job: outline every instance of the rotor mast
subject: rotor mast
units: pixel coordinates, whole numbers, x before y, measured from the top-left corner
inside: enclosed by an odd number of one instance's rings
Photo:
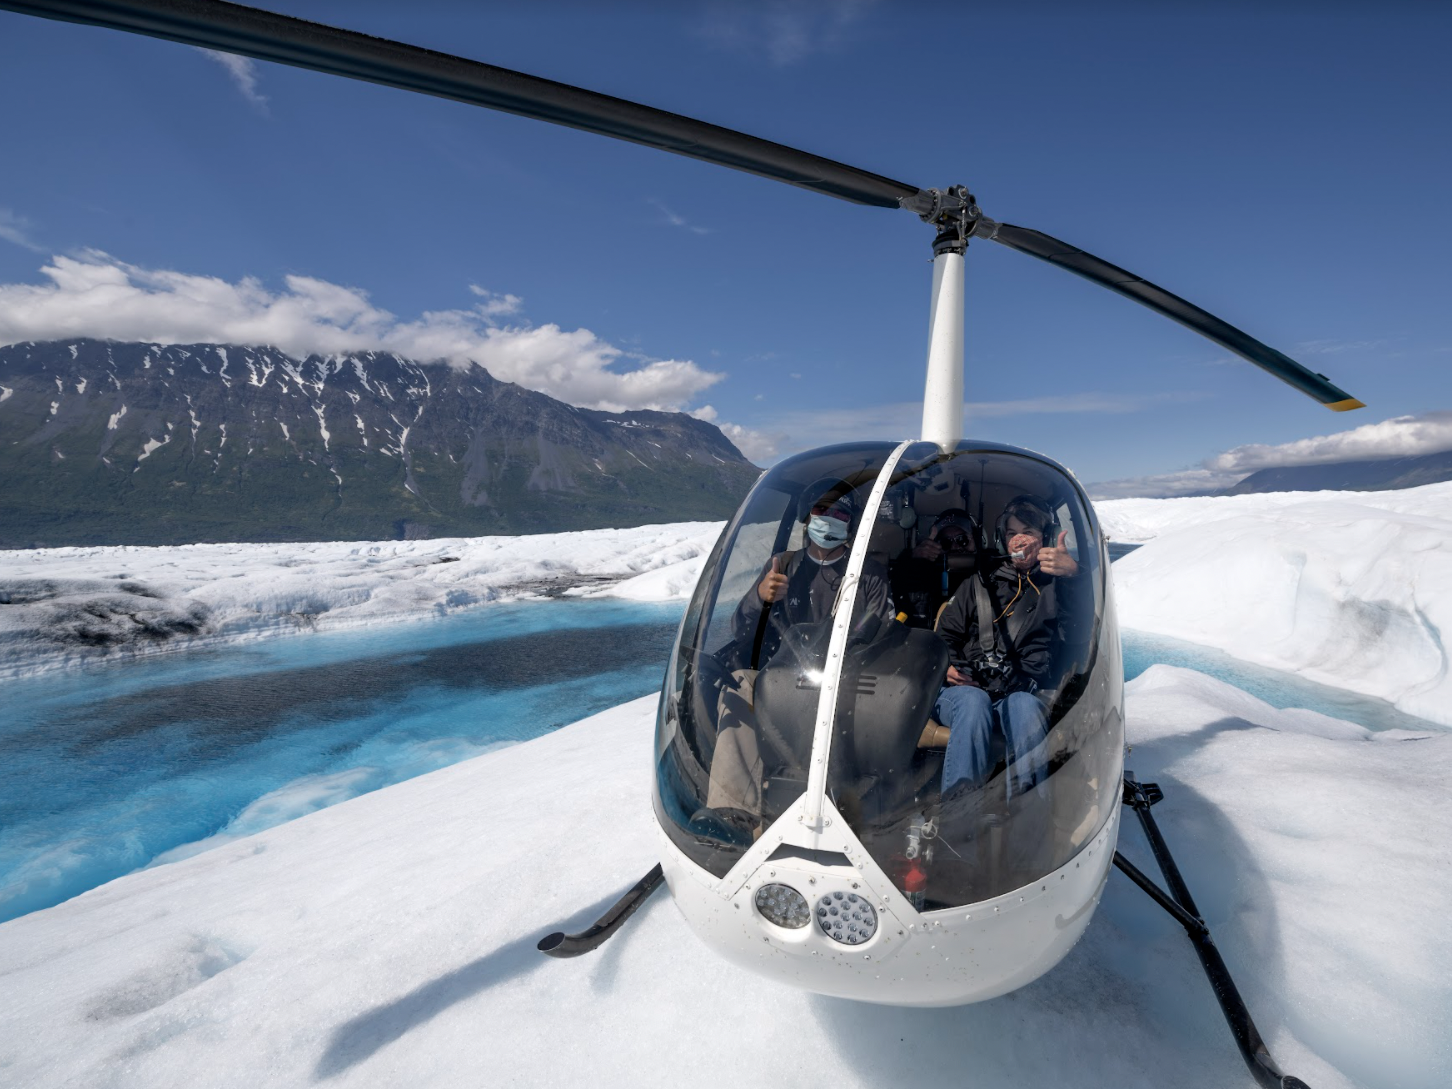
[[[901,201],[901,206],[918,214],[923,221],[935,227],[932,291],[929,320],[928,352],[920,437],[948,450],[964,438],[964,408],[965,254],[969,238],[979,231],[980,223],[995,230],[997,225],[985,219],[965,186],[951,186],[947,190],[929,189]]]

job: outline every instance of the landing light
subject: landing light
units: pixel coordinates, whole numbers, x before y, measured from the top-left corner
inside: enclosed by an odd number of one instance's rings
[[[810,917],[810,910],[804,897],[794,889],[784,884],[773,883],[760,886],[755,896],[755,904],[761,915],[775,925],[790,929],[798,929],[807,925]]]
[[[824,896],[818,901],[816,912],[818,925],[826,935],[843,944],[856,945],[866,942],[875,934],[878,923],[875,909],[863,898],[856,894],[835,891]]]

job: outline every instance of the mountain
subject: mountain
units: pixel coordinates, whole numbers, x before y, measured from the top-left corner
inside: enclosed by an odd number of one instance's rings
[[[558,531],[728,517],[759,474],[717,427],[684,414],[652,411],[608,412],[581,409],[493,377],[479,365],[426,364],[375,352],[295,359],[273,348],[207,344],[164,346],[85,339],[0,347],[0,547],[236,541],[358,540]]]
[[[1425,455],[1368,461],[1354,461],[1263,469],[1251,474],[1232,487],[1220,493],[1226,495],[1283,491],[1353,490],[1393,490],[1452,480],[1452,450]]]

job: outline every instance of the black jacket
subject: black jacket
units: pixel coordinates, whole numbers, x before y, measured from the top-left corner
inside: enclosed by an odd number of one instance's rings
[[[986,576],[988,595],[995,612],[986,622],[994,623],[994,649],[1005,655],[1012,667],[1012,676],[1002,692],[1051,687],[1058,627],[1058,613],[1054,578],[1036,572],[1022,573],[1006,562]],[[979,577],[966,579],[957,589],[938,621],[938,634],[947,642],[953,661],[971,661],[982,654],[976,588]]]
[[[908,614],[908,625],[921,628],[932,628],[941,606],[948,601],[961,583],[974,572],[974,556],[953,557],[951,563],[946,555],[933,560],[919,558],[908,555],[893,562],[891,569],[891,584],[894,606]]]
[[[830,615],[848,560],[846,552],[833,564],[818,564],[804,548],[791,555],[784,572],[788,578],[787,592],[771,606],[757,666],[769,660],[780,645],[782,634],[792,626],[826,620]],[[869,559],[864,564],[858,584],[858,596],[864,598],[864,611],[854,626],[866,639],[893,617],[893,605],[886,572],[881,565]],[[769,560],[742,599],[733,617],[732,632],[737,645],[749,657],[760,627],[763,603],[756,589],[771,567]]]

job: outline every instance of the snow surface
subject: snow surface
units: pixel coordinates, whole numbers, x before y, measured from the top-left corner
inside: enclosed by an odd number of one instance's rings
[[[509,597],[548,592],[654,601],[686,599],[721,528],[721,523],[684,523],[624,530],[407,542],[80,548],[0,552],[0,595],[10,592],[11,606],[0,610],[0,677],[216,640],[417,618]],[[1452,639],[1452,482],[1399,491],[1275,493],[1228,497],[1111,500],[1096,504],[1104,530],[1116,541],[1144,544],[1113,566],[1121,626],[1214,647],[1247,661],[1392,702],[1402,712],[1452,726],[1452,668],[1446,647]]]
[[[169,1087],[329,1084],[343,1086],[625,1085],[678,1086],[884,1085],[1248,1087],[1252,1085],[1182,930],[1116,873],[1085,937],[1058,968],[1020,992],[977,1006],[929,1011],[883,1008],[808,995],[740,971],[702,946],[661,892],[602,950],[573,961],[549,961],[533,949],[543,932],[585,927],[658,858],[648,791],[654,699],[642,699],[529,742],[369,794],[170,866],[134,873],[58,906],[0,925],[0,1081],[19,1086]],[[1156,814],[1275,1058],[1318,1089],[1352,1086],[1445,1087],[1452,1079],[1452,941],[1442,917],[1452,894],[1452,815],[1445,803],[1452,735],[1376,734],[1305,711],[1280,711],[1202,674],[1158,665],[1128,687],[1129,766],[1167,792]],[[1154,866],[1131,820],[1120,847],[1144,869]]]
[[[1119,620],[1126,627],[1209,645],[1258,664],[1303,675],[1309,679],[1388,700],[1405,713],[1452,725],[1452,678],[1447,649],[1452,639],[1452,482],[1399,491],[1275,493],[1228,497],[1116,500],[1096,504],[1103,528],[1114,540],[1147,542],[1113,565]]]
[[[0,552],[0,678],[206,643],[427,617],[488,602],[566,589],[581,596],[617,596],[643,602],[688,598],[723,523],[690,523],[552,534],[371,543],[221,544],[162,547],[74,547]]]

